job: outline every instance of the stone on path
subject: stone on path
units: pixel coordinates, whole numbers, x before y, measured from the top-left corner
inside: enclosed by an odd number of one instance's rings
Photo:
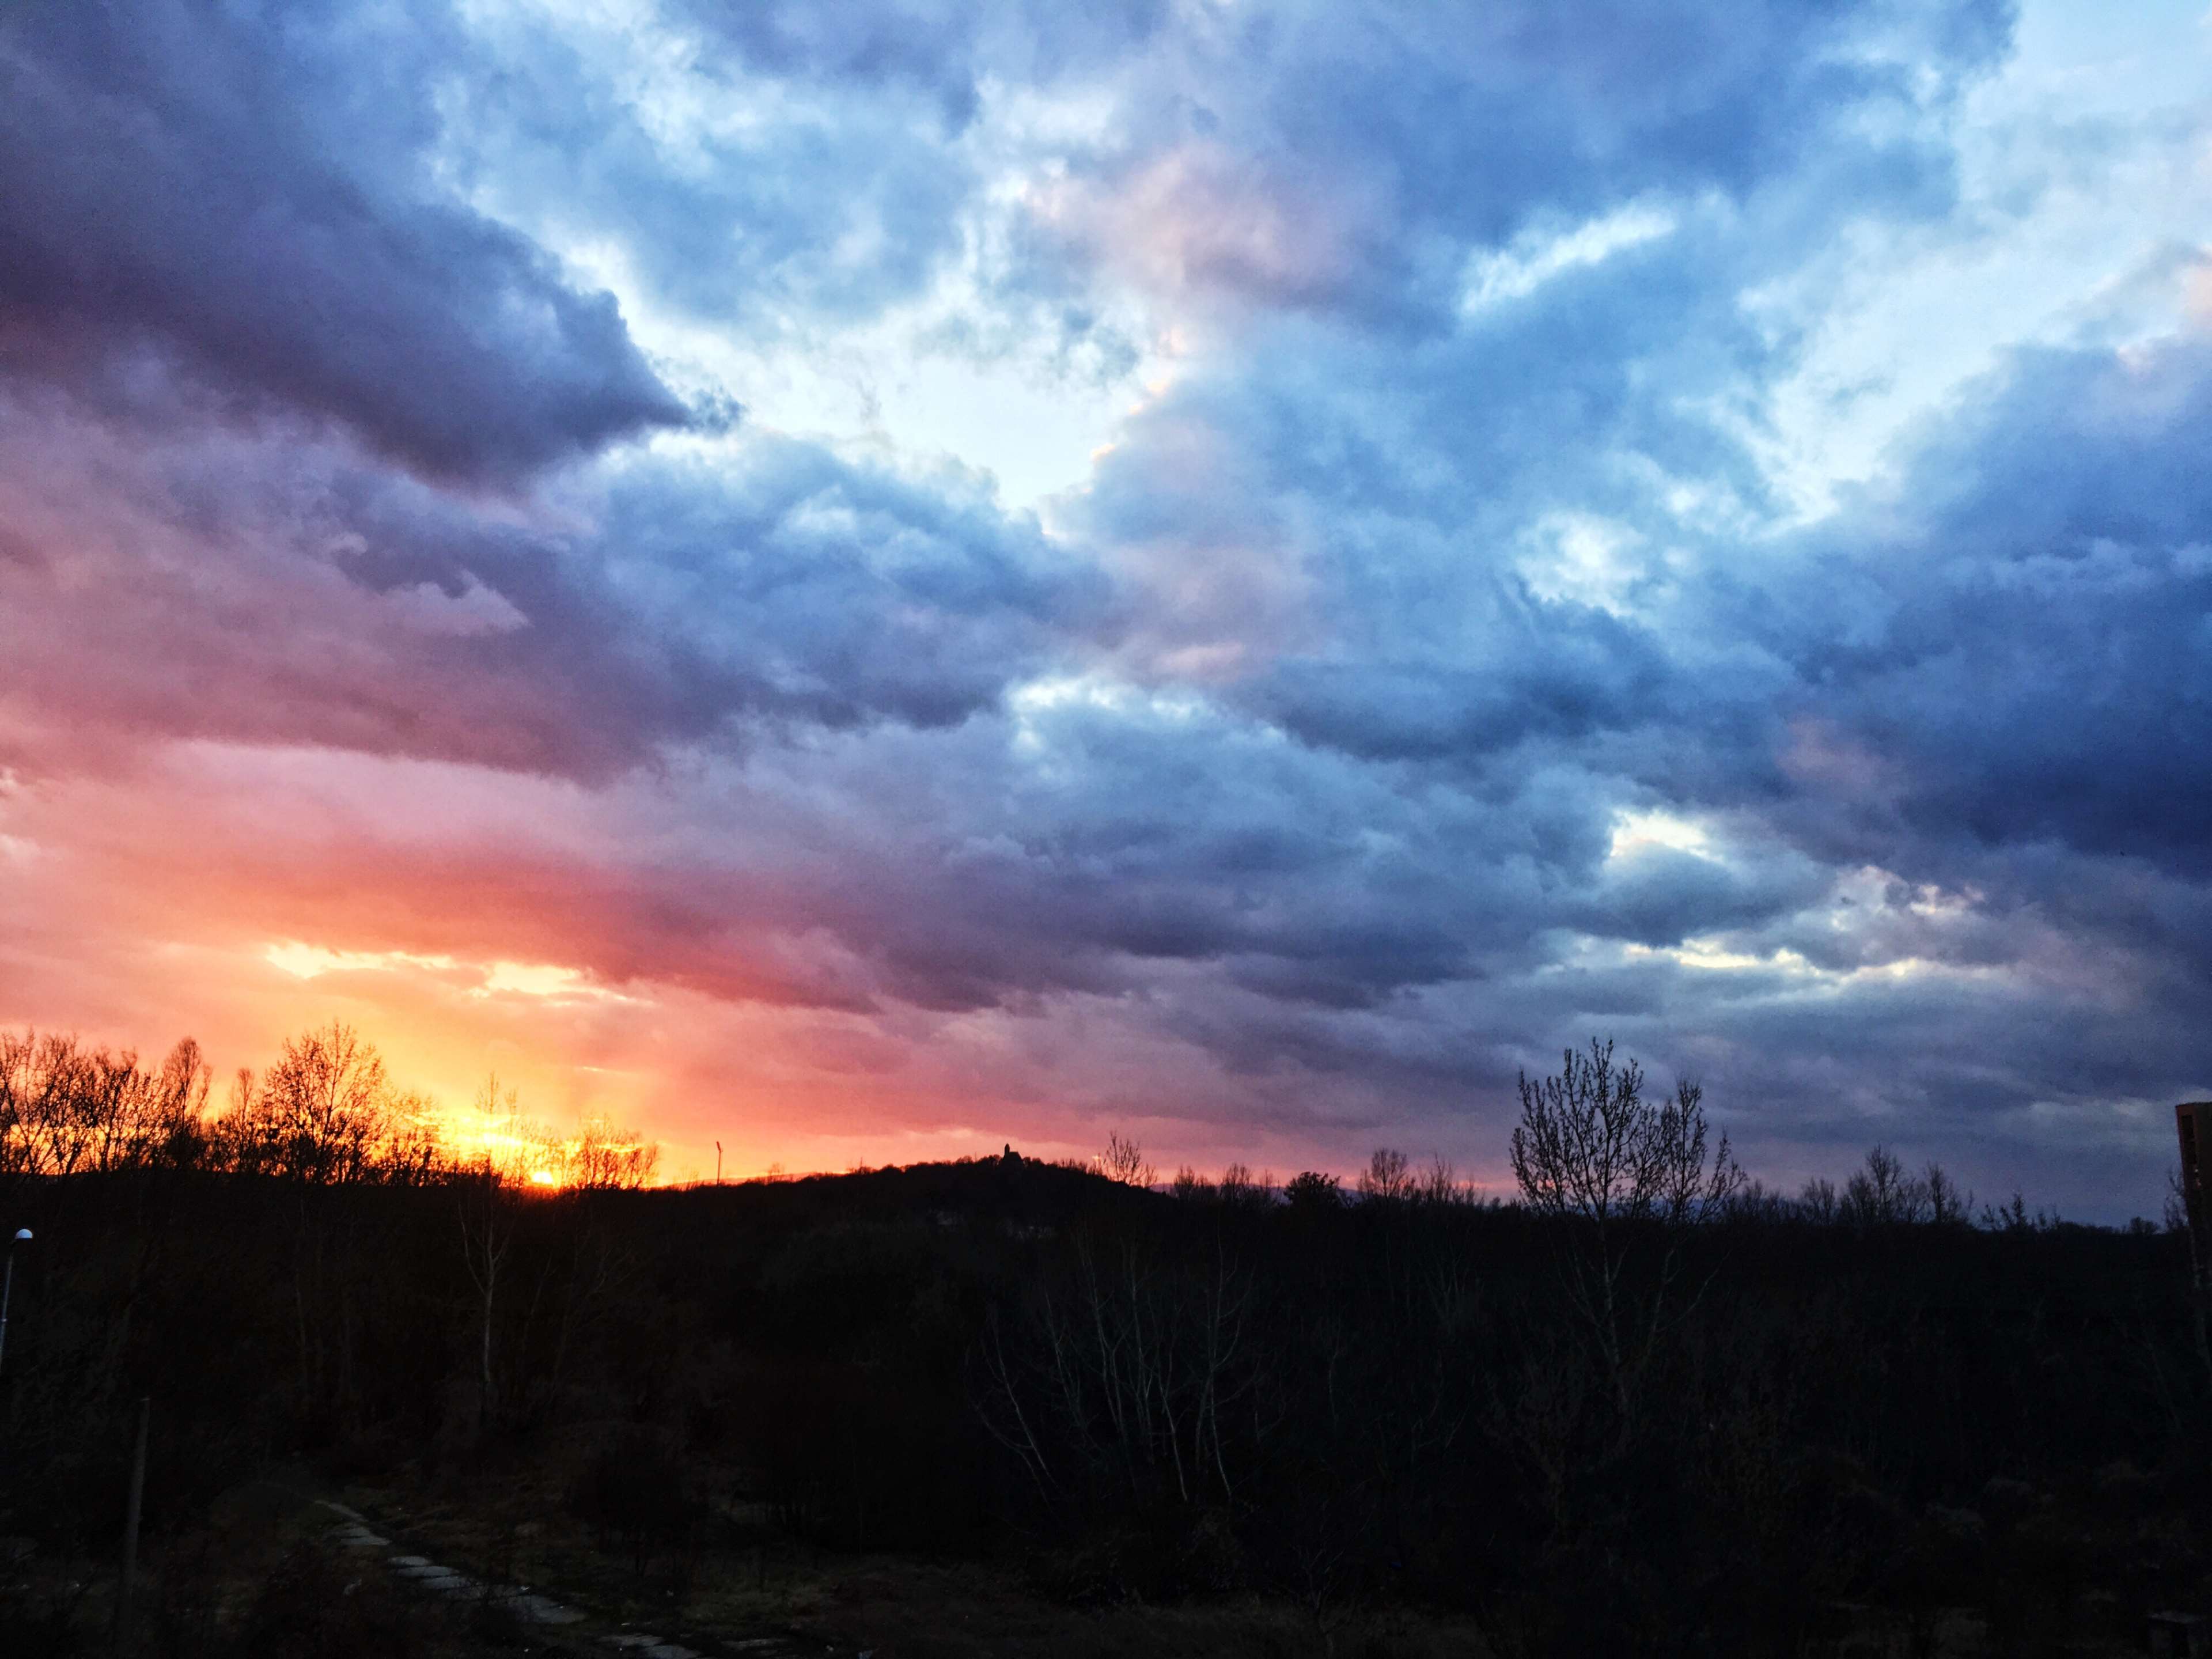
[[[517,1616],[531,1623],[556,1626],[580,1623],[586,1615],[542,1595],[529,1592],[526,1588],[495,1592],[495,1599],[514,1611]]]
[[[454,1597],[485,1594],[528,1623],[560,1626],[581,1622],[586,1615],[522,1586],[495,1586],[487,1592],[480,1582],[419,1555],[393,1554],[386,1562],[393,1572],[423,1589]],[[390,1541],[370,1530],[360,1512],[325,1498],[319,1505],[340,1517],[340,1523],[330,1528],[330,1536],[344,1548],[364,1551],[389,1549]],[[642,1654],[645,1659],[701,1659],[693,1650],[644,1633],[610,1637],[611,1644]]]

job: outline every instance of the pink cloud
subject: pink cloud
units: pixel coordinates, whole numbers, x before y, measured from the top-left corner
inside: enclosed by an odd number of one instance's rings
[[[1140,290],[1166,301],[1225,299],[1274,306],[1299,307],[1329,302],[1347,294],[1363,269],[1364,238],[1388,216],[1385,206],[1310,163],[1262,160],[1194,138],[1163,152],[1140,156],[1111,176],[1054,178],[1033,187],[1027,204],[1036,223],[1081,256]]]

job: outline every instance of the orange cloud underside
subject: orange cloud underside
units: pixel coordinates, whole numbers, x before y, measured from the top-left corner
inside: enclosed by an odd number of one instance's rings
[[[9,783],[0,804],[0,1024],[76,1030],[91,1040],[156,1053],[185,1034],[197,1037],[219,1071],[265,1065],[286,1035],[341,1018],[377,1043],[394,1079],[458,1109],[495,1071],[528,1116],[561,1132],[591,1116],[635,1126],[663,1143],[662,1179],[711,1176],[720,1141],[726,1175],[842,1168],[993,1152],[1008,1139],[1047,1157],[1095,1152],[1110,1122],[1139,1133],[1163,1161],[1347,1164],[1358,1148],[1317,1149],[1306,1136],[1210,1126],[1202,1111],[1173,1122],[1163,1108],[1190,1109],[1192,1077],[1211,1063],[1118,1016],[1108,999],[1090,1012],[921,1011],[870,994],[837,946],[790,924],[770,886],[735,881],[720,896],[692,887],[690,909],[623,861],[624,826],[606,798],[558,783],[441,764],[183,744],[119,773]]]

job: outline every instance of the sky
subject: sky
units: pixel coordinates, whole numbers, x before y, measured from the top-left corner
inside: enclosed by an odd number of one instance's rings
[[[494,1070],[553,1126],[604,1113],[659,1138],[667,1175],[840,1168],[1019,1147],[1058,1157],[1132,1135],[1159,1164],[1351,1170],[1385,1143],[1500,1182],[1519,1074],[1609,1036],[1662,1086],[1693,1076],[1751,1171],[1786,1188],[1887,1145],[1979,1189],[2108,1219],[2160,1211],[2177,1103],[2212,1091],[2212,20],[2203,1],[1488,0],[1484,5],[713,0],[34,1],[0,14],[0,1020],[158,1053],[190,1033],[221,1067],[265,1065],[286,1035],[339,1018],[380,1045],[394,1075],[459,1103]]]

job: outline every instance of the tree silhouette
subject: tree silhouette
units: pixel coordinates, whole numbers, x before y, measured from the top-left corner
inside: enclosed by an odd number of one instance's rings
[[[1745,1180],[1723,1133],[1711,1152],[1699,1084],[1683,1079],[1669,1100],[1657,1104],[1644,1097],[1642,1068],[1633,1058],[1616,1068],[1612,1042],[1592,1039],[1586,1054],[1566,1049],[1560,1073],[1534,1080],[1519,1077],[1522,1118],[1510,1139],[1511,1164],[1525,1203],[1555,1225],[1565,1301],[1599,1362],[1615,1407],[1617,1447],[1625,1447],[1635,1422],[1638,1388],[1668,1322],[1680,1263],[1679,1236],[1683,1226],[1717,1215]]]
[[[1115,1132],[1109,1134],[1107,1149],[1098,1160],[1098,1170],[1110,1179],[1123,1184],[1139,1187],[1151,1187],[1156,1175],[1155,1168],[1145,1157],[1140,1144],[1134,1139]]]

